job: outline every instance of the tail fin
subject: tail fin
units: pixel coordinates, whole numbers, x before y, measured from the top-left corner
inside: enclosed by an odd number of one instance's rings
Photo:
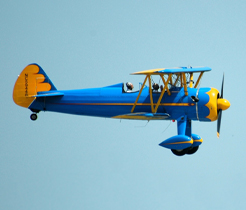
[[[13,99],[16,104],[23,107],[28,108],[35,99],[35,95],[36,96],[38,92],[46,91],[57,90],[56,88],[51,81],[44,71],[39,65],[35,64],[29,64],[31,65],[26,66],[19,76],[18,77],[15,84],[13,92]]]

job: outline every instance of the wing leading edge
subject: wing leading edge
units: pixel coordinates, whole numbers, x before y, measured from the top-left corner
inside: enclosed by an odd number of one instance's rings
[[[178,67],[174,68],[166,68],[154,69],[142,71],[136,72],[131,74],[134,75],[144,75],[148,74],[152,75],[169,74],[187,73],[195,73],[211,71],[212,69],[209,67]]]

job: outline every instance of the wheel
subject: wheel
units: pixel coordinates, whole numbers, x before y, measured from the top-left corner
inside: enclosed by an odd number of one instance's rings
[[[186,153],[186,154],[191,155],[195,153],[199,148],[199,146],[195,146],[197,147],[193,147],[189,148],[189,149]]]
[[[37,114],[34,113],[30,115],[30,119],[33,121],[37,120],[38,116],[37,118]]]
[[[171,149],[172,153],[176,155],[177,156],[182,156],[186,154],[186,149],[181,150],[177,150]]]

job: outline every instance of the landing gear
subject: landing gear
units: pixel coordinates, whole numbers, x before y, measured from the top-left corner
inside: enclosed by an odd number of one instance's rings
[[[197,147],[193,147],[189,148],[189,149],[186,153],[186,154],[190,155],[195,153],[199,148],[199,146],[195,146]]]
[[[172,153],[178,156],[182,156],[186,154],[191,155],[193,154],[198,150],[199,146],[195,146],[197,147],[191,147],[181,150],[177,150],[171,149]]]
[[[37,120],[38,117],[36,113],[34,113],[30,115],[30,119],[33,121]]]
[[[172,153],[176,155],[177,156],[182,156],[186,154],[186,150],[188,149],[178,150],[171,149]]]

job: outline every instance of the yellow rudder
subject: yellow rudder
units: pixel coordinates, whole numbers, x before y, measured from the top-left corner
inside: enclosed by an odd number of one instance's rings
[[[36,64],[31,64],[24,68],[24,69],[18,77],[15,84],[13,92],[13,99],[16,104],[23,107],[28,108],[35,99],[37,94],[37,92],[45,91],[49,91],[56,88],[53,85],[49,80],[49,79],[41,67]]]

